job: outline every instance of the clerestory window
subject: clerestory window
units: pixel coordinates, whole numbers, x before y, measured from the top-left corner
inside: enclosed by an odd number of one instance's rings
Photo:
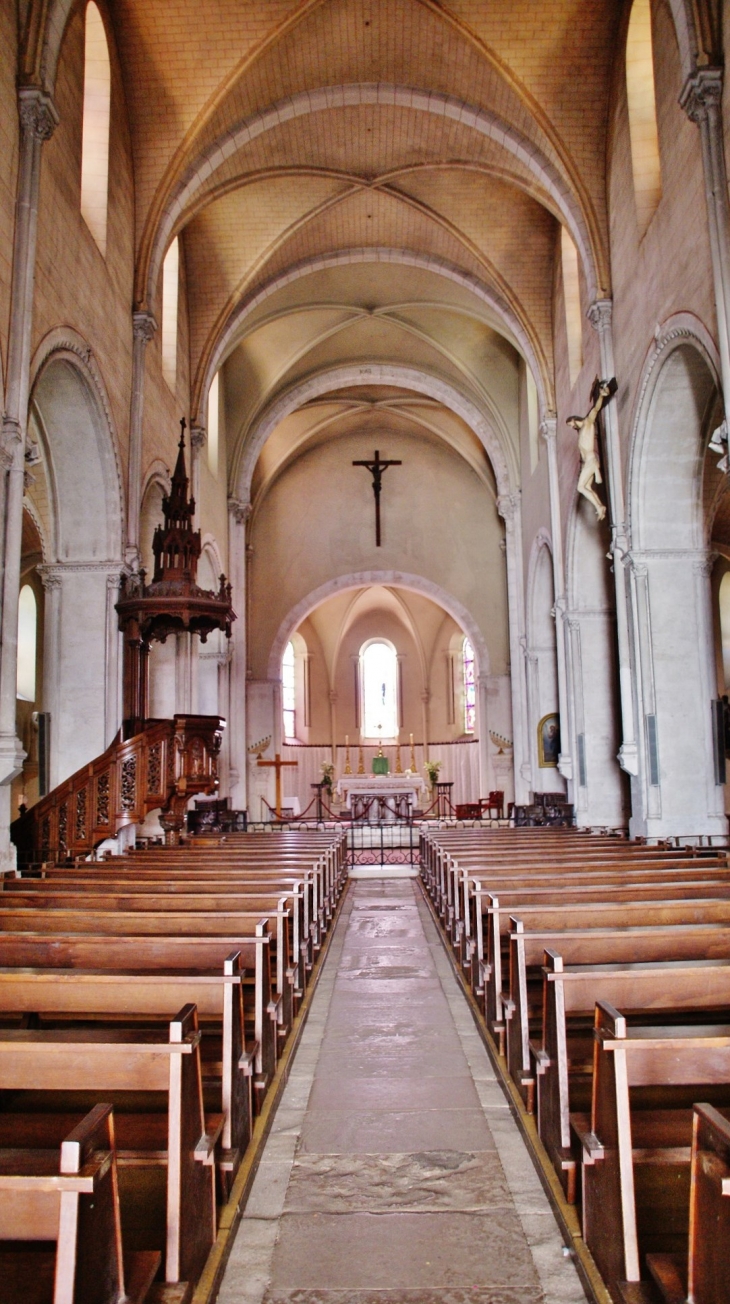
[[[93,0],[86,6],[81,181],[81,213],[102,255],[106,256],[107,236],[109,143],[111,84],[110,60],[104,25],[99,11]]]
[[[285,740],[296,740],[296,674],[295,651],[292,641],[287,644],[282,660],[282,700],[284,736]]]
[[[392,644],[383,640],[373,640],[362,647],[360,654],[362,708],[361,713],[362,724],[361,731],[362,737],[371,740],[394,741],[398,736],[398,668],[396,651]]]
[[[659,203],[662,191],[655,90],[650,0],[634,0],[629,21],[626,50],[626,79],[632,166],[639,238],[643,236]]]

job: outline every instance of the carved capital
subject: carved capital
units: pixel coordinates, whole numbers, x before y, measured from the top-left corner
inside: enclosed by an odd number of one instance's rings
[[[16,419],[4,415],[2,423],[2,429],[0,433],[0,466],[7,471],[13,466],[18,448],[22,443],[22,430],[20,424]]]
[[[43,587],[46,592],[58,590],[61,588],[61,578],[57,568],[50,567],[50,566],[43,565],[37,567],[37,572],[40,576]]]
[[[246,524],[250,517],[252,508],[251,503],[245,503],[235,498],[231,497],[228,501],[229,512],[233,517],[237,525]]]
[[[204,447],[207,439],[206,428],[199,425],[191,425],[190,434],[190,442],[192,448],[197,449]]]
[[[586,314],[588,320],[593,328],[599,335],[611,328],[613,306],[611,298],[605,298],[594,301],[588,308]]]
[[[716,560],[720,554],[709,549],[706,554],[698,559],[693,565],[694,572],[698,575],[707,578],[711,576]]]
[[[723,77],[722,69],[717,67],[707,67],[699,69],[686,80],[679,97],[679,103],[691,121],[699,125],[707,119],[709,110],[718,107],[721,102]]]
[[[137,310],[132,313],[133,331],[133,335],[134,339],[140,341],[145,345],[151,341],[155,334],[157,329],[157,322],[153,315],[146,311]]]
[[[39,87],[31,86],[22,86],[18,92],[18,112],[22,131],[40,143],[47,141],[52,135],[60,120],[59,114],[51,97]]]
[[[507,495],[500,495],[497,499],[497,511],[509,527],[514,523],[520,504],[520,491]]]
[[[557,415],[551,412],[545,414],[540,423],[539,431],[540,435],[548,445],[556,443],[557,435]]]

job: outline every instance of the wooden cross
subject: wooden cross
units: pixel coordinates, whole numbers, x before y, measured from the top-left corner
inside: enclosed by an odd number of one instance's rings
[[[270,768],[275,768],[276,772],[276,806],[275,811],[277,819],[281,820],[282,798],[282,784],[281,771],[284,766],[294,767],[298,767],[298,762],[283,760],[278,752],[273,760],[268,760],[258,759],[257,764],[259,767]]]
[[[381,460],[377,449],[375,449],[374,461],[361,460],[353,461],[352,465],[365,467],[371,473],[375,503],[376,529],[376,546],[381,547],[381,532],[380,499],[382,484],[382,477],[384,470],[391,466],[403,464],[400,460]]]

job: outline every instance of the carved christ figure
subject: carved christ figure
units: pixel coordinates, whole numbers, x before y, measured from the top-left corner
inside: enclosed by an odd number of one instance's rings
[[[615,381],[599,381],[596,398],[588,414],[584,417],[573,415],[568,418],[566,423],[578,432],[578,448],[582,466],[576,490],[593,504],[598,520],[602,521],[606,514],[606,508],[592,487],[594,482],[603,483],[598,452],[596,425],[598,415],[607,400],[611,398],[616,388]]]

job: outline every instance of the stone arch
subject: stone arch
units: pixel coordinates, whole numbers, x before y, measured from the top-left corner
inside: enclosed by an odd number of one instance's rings
[[[283,651],[292,634],[313,610],[336,593],[377,584],[393,588],[405,588],[424,595],[448,612],[469,637],[474,648],[480,674],[485,675],[490,671],[489,655],[486,642],[479,628],[467,609],[440,586],[420,576],[403,572],[383,570],[358,572],[336,577],[307,595],[294,606],[283,620],[273,642],[268,661],[267,676],[269,680],[279,679]]]
[[[197,424],[205,427],[209,389],[215,374],[222,365],[233,342],[241,331],[248,317],[267,300],[289,283],[319,271],[346,265],[366,263],[383,263],[425,269],[466,288],[496,313],[517,341],[534,379],[538,394],[541,416],[555,406],[553,381],[545,358],[537,342],[511,308],[493,290],[478,279],[443,260],[404,249],[372,248],[366,247],[321,255],[293,266],[242,301],[230,315],[210,347],[204,369],[196,382],[191,405],[197,412]]]
[[[344,106],[386,103],[456,121],[495,141],[530,171],[549,196],[579,251],[591,301],[608,291],[600,267],[603,253],[595,249],[584,208],[563,176],[537,144],[489,110],[470,105],[453,96],[409,87],[376,83],[357,83],[303,91],[252,115],[209,145],[190,166],[164,207],[154,231],[147,238],[138,270],[137,295],[139,302],[154,303],[164,253],[188,211],[193,207],[218,167],[251,140],[291,119]]]
[[[96,559],[121,560],[124,532],[124,496],[119,443],[104,381],[90,345],[71,328],[59,328],[46,335],[37,348],[30,367],[30,399],[41,415],[40,429],[46,445],[43,450],[48,475],[54,514],[54,550],[57,558],[62,561],[64,550],[72,545],[68,536],[74,525],[99,529],[103,513],[77,510],[73,471],[81,463],[75,458],[82,457],[85,470],[85,484],[90,482],[98,497],[96,508],[103,507],[104,534],[88,541]],[[79,444],[71,457],[67,457],[69,432],[66,426],[51,432],[47,412],[50,407],[74,414],[73,433]],[[64,393],[52,396],[55,388]]]
[[[632,833],[648,836],[726,835],[723,788],[715,782],[711,705],[716,693],[710,584],[711,562],[703,510],[703,462],[720,395],[717,364],[700,325],[690,315],[671,319],[659,330],[645,365],[633,426],[629,470],[629,521],[631,545],[634,680],[640,763],[632,794]]]
[[[554,767],[544,768],[539,764],[538,743],[538,731],[540,723],[546,716],[559,713],[559,697],[557,651],[557,637],[554,614],[555,596],[552,541],[547,529],[540,528],[533,541],[528,570],[527,595],[527,648],[528,712],[533,792],[563,791],[566,783]],[[563,720],[560,725],[564,730],[568,723]]]
[[[445,380],[433,377],[424,371],[406,366],[375,363],[370,366],[359,364],[328,369],[301,382],[275,400],[260,416],[252,428],[243,451],[239,455],[232,476],[235,496],[244,502],[249,502],[251,482],[257,459],[269,436],[283,419],[306,402],[332,390],[366,384],[382,384],[411,390],[435,398],[463,419],[483,445],[492,465],[499,495],[505,497],[512,493],[512,482],[517,483],[518,474],[513,455],[508,461],[491,421],[476,405]]]

